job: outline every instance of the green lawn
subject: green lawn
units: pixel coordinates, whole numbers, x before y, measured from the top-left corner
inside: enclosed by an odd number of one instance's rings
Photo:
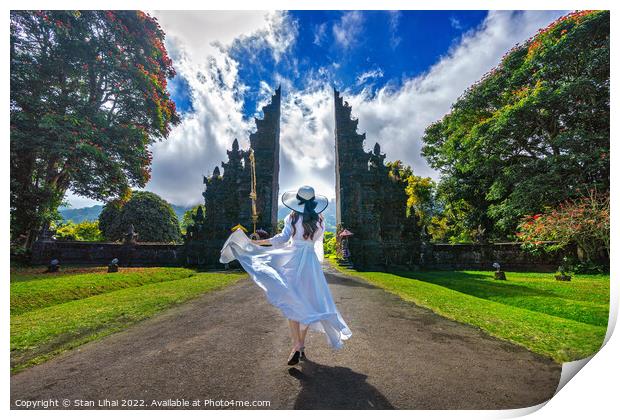
[[[577,275],[569,282],[555,281],[553,274],[541,273],[507,272],[507,281],[495,280],[492,272],[470,271],[441,271],[385,273],[381,272],[360,272],[339,267],[333,263],[336,268],[348,274],[353,275],[448,318],[476,326],[494,336],[523,346],[535,352],[552,358],[558,362],[563,362],[580,359],[592,355],[600,348],[606,333],[609,309],[609,275]]]
[[[19,269],[11,273],[11,371],[16,372],[32,365],[40,363],[64,351],[120,330],[172,306],[186,301],[207,292],[227,286],[246,276],[242,272],[232,273],[199,272],[182,268],[121,268],[119,273],[106,273],[104,268],[68,270],[58,274],[42,274]]]

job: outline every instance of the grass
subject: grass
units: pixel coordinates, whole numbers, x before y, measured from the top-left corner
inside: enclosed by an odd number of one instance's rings
[[[384,273],[380,272],[360,272],[339,267],[334,263],[335,267],[344,273],[358,277],[416,304],[430,309],[442,316],[478,327],[495,337],[510,341],[559,362],[575,360],[590,356],[600,349],[606,333],[609,310],[609,275],[577,275],[569,282],[557,282],[552,274],[517,272],[506,272],[507,281],[495,280],[492,272],[470,271],[436,271]]]
[[[15,373],[28,367],[45,361],[56,355],[85,343],[124,329],[137,322],[152,316],[161,311],[210,291],[216,290],[229,285],[246,276],[245,273],[229,273],[201,272],[180,268],[147,268],[137,269],[121,268],[119,273],[107,274],[104,269],[77,270],[58,274],[43,274],[17,270],[11,274],[11,372]]]
[[[107,268],[96,268],[85,272],[78,268],[73,271],[56,273],[37,273],[19,272],[11,275],[11,314],[19,314],[38,309],[113,291],[137,286],[192,277],[197,273],[193,270],[178,268],[123,268],[119,273],[107,274]]]

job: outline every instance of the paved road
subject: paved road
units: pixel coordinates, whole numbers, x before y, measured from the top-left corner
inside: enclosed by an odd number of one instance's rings
[[[14,408],[16,400],[66,399],[92,401],[96,404],[124,400],[165,401],[172,399],[210,401],[229,400],[270,401],[270,408],[327,409],[486,409],[527,407],[544,401],[552,396],[559,380],[561,369],[558,364],[519,347],[493,338],[472,327],[448,320],[375,287],[325,268],[336,303],[354,334],[341,351],[330,350],[322,334],[310,332],[307,341],[308,361],[292,369],[285,363],[290,350],[287,323],[277,310],[266,303],[261,290],[248,279],[222,290],[201,297],[97,342],[90,343],[44,364],[29,369],[11,377],[11,403]]]

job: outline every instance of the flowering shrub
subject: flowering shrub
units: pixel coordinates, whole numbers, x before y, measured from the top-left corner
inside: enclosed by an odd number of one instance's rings
[[[576,245],[583,253],[585,261],[590,262],[595,260],[604,252],[609,258],[610,236],[610,207],[609,194],[601,194],[592,189],[587,195],[577,199],[567,201],[554,208],[543,213],[524,217],[518,227],[517,237],[524,242],[524,248],[534,252],[541,249],[548,251],[555,251],[563,249],[572,244]]]

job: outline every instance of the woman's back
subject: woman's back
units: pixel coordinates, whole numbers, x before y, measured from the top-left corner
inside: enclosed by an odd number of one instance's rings
[[[296,221],[294,225],[295,229],[293,229],[294,233],[292,236],[293,240],[310,240],[314,241],[318,240],[322,236],[324,232],[323,221],[319,219],[316,223],[317,229],[312,236],[312,238],[309,237],[305,239],[304,236],[303,217],[299,216]],[[289,219],[292,217],[289,215]]]
[[[311,238],[310,237],[304,238],[303,216],[291,213],[285,217],[283,231],[273,237],[265,240],[274,245],[284,244],[290,240],[296,241],[309,241],[311,242],[322,241],[324,232],[324,222],[322,218],[318,219],[316,226],[317,228],[314,232]]]

